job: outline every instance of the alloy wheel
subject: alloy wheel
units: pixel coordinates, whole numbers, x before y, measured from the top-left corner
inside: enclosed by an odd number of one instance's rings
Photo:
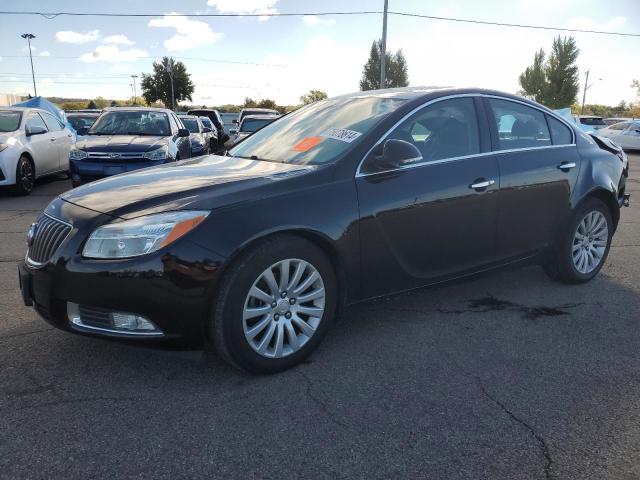
[[[29,161],[24,159],[20,161],[19,172],[19,181],[22,187],[25,192],[29,192],[33,189],[34,181],[33,174],[33,170]]]
[[[572,257],[574,266],[578,272],[585,275],[591,273],[599,266],[603,259],[608,245],[609,237],[608,223],[603,213],[597,210],[593,210],[585,215],[578,225],[572,243]]]
[[[285,259],[272,265],[260,274],[248,292],[243,309],[243,328],[246,340],[254,351],[267,358],[281,358],[292,354],[301,349],[316,332],[323,316],[326,296],[324,282],[320,273],[312,264],[300,259]]]

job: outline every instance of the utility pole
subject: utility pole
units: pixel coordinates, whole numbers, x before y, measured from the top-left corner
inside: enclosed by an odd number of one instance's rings
[[[135,105],[137,102],[136,80],[138,77],[138,76],[134,74],[130,76],[133,80],[133,104]]]
[[[36,36],[32,34],[28,33],[26,33],[21,35],[21,37],[28,40],[31,68],[32,72],[32,76],[34,91],[34,97],[37,97],[37,92],[35,79],[33,63],[32,58],[32,52],[30,42],[30,40],[36,38]]]
[[[586,98],[586,92],[589,87],[588,82],[589,78],[590,70],[585,71],[585,82],[584,86],[582,103],[581,110],[580,114],[582,115],[584,111],[584,107]]]
[[[133,99],[135,98],[134,94],[134,90],[133,83],[130,83],[129,85],[131,89],[132,101],[133,104]]]
[[[175,96],[174,91],[173,70],[173,59],[169,57],[168,61],[168,65],[167,69],[170,76],[171,88],[172,108],[175,112]]]
[[[381,42],[380,63],[380,88],[385,88],[386,84],[386,48],[387,26],[388,0],[384,0],[383,27],[382,38]]]

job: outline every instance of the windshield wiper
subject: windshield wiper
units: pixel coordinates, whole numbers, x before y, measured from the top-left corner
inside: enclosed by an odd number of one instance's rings
[[[230,155],[232,159],[233,158],[240,158],[250,160],[258,161],[262,161],[278,163],[285,163],[285,162],[278,160],[269,159],[261,158],[255,155],[250,156],[246,156]]]
[[[161,135],[153,133],[141,132],[127,132],[124,134],[128,135],[145,136],[161,136]]]

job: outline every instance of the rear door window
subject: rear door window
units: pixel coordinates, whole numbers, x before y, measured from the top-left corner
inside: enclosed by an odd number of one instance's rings
[[[493,150],[509,150],[542,147],[552,145],[551,138],[544,114],[537,109],[512,101],[490,98],[489,101],[498,137],[498,144]]]
[[[560,121],[555,118],[551,116],[547,115],[547,119],[548,123],[551,133],[551,137],[554,145],[567,145],[573,143],[573,137],[570,129]]]
[[[42,112],[42,116],[47,126],[49,131],[59,131],[64,129],[64,125],[57,119],[52,115],[48,113],[44,112]]]
[[[45,131],[48,130],[46,125],[45,123],[38,113],[34,113],[29,116],[29,117],[27,121],[26,126],[30,128],[37,127],[43,128]]]

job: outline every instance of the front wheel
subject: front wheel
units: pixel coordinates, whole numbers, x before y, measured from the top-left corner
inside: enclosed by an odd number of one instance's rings
[[[35,173],[32,162],[25,156],[21,156],[18,161],[16,168],[16,182],[11,191],[16,195],[24,196],[30,194],[34,188],[35,180]]]
[[[232,364],[253,373],[272,373],[290,368],[305,359],[317,346],[326,332],[335,314],[337,293],[336,278],[331,263],[318,247],[304,239],[289,235],[279,235],[264,241],[249,249],[235,264],[225,276],[216,297],[209,329],[209,337],[217,353]]]
[[[590,198],[579,207],[574,214],[552,260],[544,266],[545,271],[553,278],[564,283],[584,283],[595,277],[602,267],[608,255],[613,232],[613,223],[610,212],[606,204],[597,198]]]

